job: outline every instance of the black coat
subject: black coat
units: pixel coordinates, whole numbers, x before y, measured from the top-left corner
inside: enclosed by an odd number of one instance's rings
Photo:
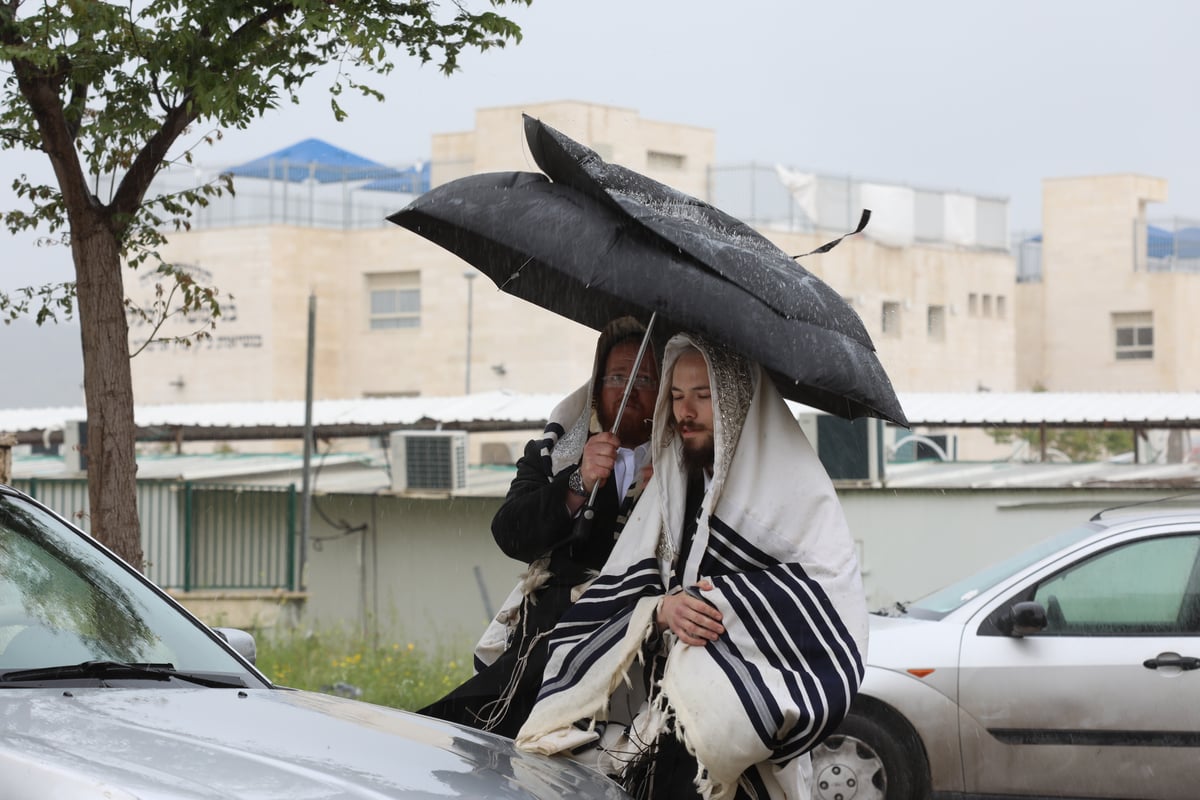
[[[582,578],[586,569],[599,570],[606,561],[615,541],[614,531],[618,510],[615,480],[608,480],[597,494],[594,520],[585,538],[575,539],[579,529],[567,510],[568,479],[578,466],[568,466],[552,477],[546,473],[540,451],[542,440],[533,440],[526,445],[524,456],[517,462],[517,473],[501,506],[492,521],[492,533],[500,549],[511,558],[530,563],[546,555],[551,556],[550,571],[563,579]]]

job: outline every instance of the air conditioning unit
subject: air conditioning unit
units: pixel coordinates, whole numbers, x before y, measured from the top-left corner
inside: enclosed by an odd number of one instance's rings
[[[392,477],[392,490],[399,493],[424,492],[452,492],[465,489],[467,482],[467,435],[465,431],[392,431],[389,436]]]
[[[876,483],[883,479],[885,470],[884,441],[884,421],[874,418],[861,418],[851,421],[834,415],[822,413],[805,413],[797,416],[797,420],[832,480]]]
[[[68,472],[86,472],[88,465],[87,448],[88,444],[87,427],[87,421],[71,420],[64,423],[63,440],[64,469]]]

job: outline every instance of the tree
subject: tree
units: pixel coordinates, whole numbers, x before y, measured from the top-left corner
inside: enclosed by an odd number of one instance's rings
[[[0,318],[34,314],[38,323],[78,313],[81,333],[88,432],[89,494],[92,533],[136,567],[143,565],[136,504],[135,432],[127,314],[132,313],[123,290],[122,265],[158,269],[184,308],[219,315],[219,297],[159,260],[156,250],[170,229],[187,228],[191,209],[233,187],[217,182],[170,196],[147,197],[153,178],[174,160],[192,160],[192,147],[230,127],[242,129],[286,98],[298,103],[297,89],[328,64],[339,66],[331,87],[331,111],[339,120],[346,116],[337,99],[346,89],[383,100],[381,93],[349,73],[382,76],[394,70],[394,53],[404,53],[450,74],[464,48],[484,50],[521,40],[518,26],[492,9],[531,0],[491,0],[485,11],[471,12],[462,1],[445,14],[433,0],[131,0],[124,4],[94,0],[51,0],[30,6],[19,0],[0,0],[0,55],[11,68],[4,83],[0,125],[0,146],[44,152],[53,169],[56,186],[36,185],[22,174],[12,186],[30,208],[3,213],[3,221],[13,233],[43,226],[69,244],[75,272],[73,283],[26,288],[0,297]],[[189,146],[179,140],[198,123],[213,127]]]
[[[1057,451],[1073,462],[1094,461],[1132,451],[1134,446],[1133,432],[1129,430],[1098,428],[1089,429],[1079,428],[1046,428],[1045,433],[1045,444],[1048,449]],[[1041,455],[1043,431],[1038,428],[988,429],[994,441],[1001,444],[1023,441],[1029,445],[1029,452]]]

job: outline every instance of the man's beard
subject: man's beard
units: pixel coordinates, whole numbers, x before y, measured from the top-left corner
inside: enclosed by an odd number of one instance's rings
[[[710,436],[701,441],[697,441],[693,443],[683,442],[681,462],[683,469],[689,474],[696,474],[702,471],[712,472],[715,456],[714,439]]]

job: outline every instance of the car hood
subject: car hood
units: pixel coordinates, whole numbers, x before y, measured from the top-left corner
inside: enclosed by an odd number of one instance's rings
[[[891,616],[871,614],[869,619],[868,682],[871,670],[889,670],[936,689],[949,697],[953,697],[956,692],[958,653],[962,634],[962,626],[945,620],[931,621],[905,616]]]
[[[0,694],[0,782],[7,800],[59,797],[114,800],[228,800],[305,800],[473,797],[519,798],[624,797],[614,784],[570,762],[517,753],[509,740],[408,713],[336,697],[281,689],[71,689],[3,689]]]
[[[925,620],[904,616],[899,617],[871,614],[869,618],[869,630],[868,663],[873,666],[891,669],[906,669],[918,666],[917,661],[929,667],[952,666],[957,663],[958,653],[962,630],[961,626],[941,620],[937,621]]]

